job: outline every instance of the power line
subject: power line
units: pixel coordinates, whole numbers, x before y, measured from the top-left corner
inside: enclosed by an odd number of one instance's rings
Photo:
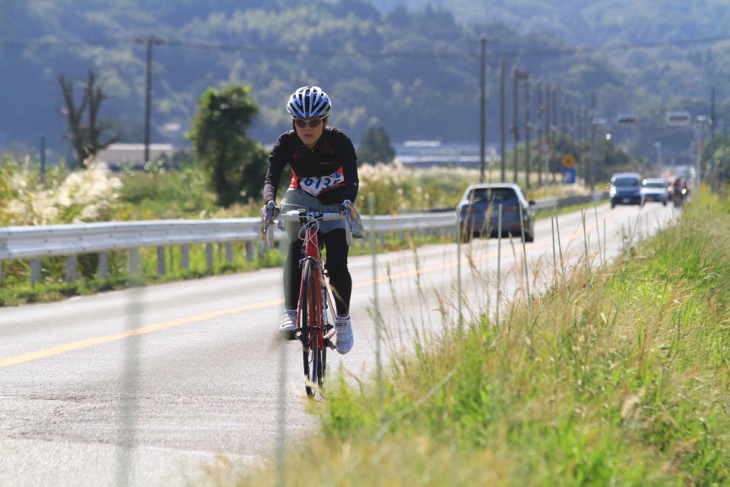
[[[199,42],[165,41],[166,46],[190,49],[200,49],[233,52],[244,52],[261,54],[298,56],[303,55],[334,57],[392,58],[470,58],[476,55],[459,51],[442,52],[426,51],[376,51],[338,50],[304,49],[268,48],[257,46],[228,45],[217,43]],[[136,40],[78,41],[43,40],[30,40],[28,41],[0,41],[0,48],[35,48],[48,47],[52,48],[75,47],[111,46],[130,45],[135,44]]]
[[[260,54],[298,56],[304,55],[330,57],[391,58],[434,59],[444,58],[451,59],[457,58],[466,59],[479,58],[479,52],[446,51],[374,51],[270,48],[258,46],[227,45],[218,43],[198,42],[166,41],[166,46],[188,49],[200,49],[233,52],[243,52]],[[495,55],[513,57],[572,55],[621,51],[636,49],[651,49],[671,47],[684,47],[703,44],[710,44],[730,40],[730,35],[649,43],[631,43],[607,46],[558,48],[554,49],[495,51]],[[117,46],[127,44],[134,44],[135,40],[78,41],[44,40],[26,40],[24,41],[0,41],[0,49],[16,49],[49,47],[53,48],[99,46]],[[500,46],[496,39],[493,45]]]
[[[498,54],[512,57],[523,56],[544,56],[555,55],[586,54],[600,52],[609,52],[642,49],[651,49],[673,47],[684,47],[694,45],[715,43],[730,40],[730,36],[718,36],[707,38],[678,40],[676,41],[667,41],[651,43],[638,43],[592,47],[586,47],[566,48],[539,50],[531,51],[527,50],[523,51],[503,51]]]

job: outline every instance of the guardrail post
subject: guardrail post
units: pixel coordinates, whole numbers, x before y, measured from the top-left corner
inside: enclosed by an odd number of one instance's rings
[[[98,276],[100,279],[104,279],[108,278],[109,274],[109,252],[102,252],[98,254]]]
[[[213,248],[213,244],[211,243],[206,243],[205,246],[206,261],[206,265],[208,269],[212,269],[213,267],[214,261]]]
[[[180,265],[182,270],[188,270],[190,266],[189,247],[190,246],[186,244],[182,244],[184,245],[181,245],[181,261]]]
[[[225,249],[226,261],[230,263],[233,262],[233,247],[232,242],[225,242]]]
[[[166,263],[165,246],[157,246],[157,271],[159,276],[164,276],[166,273]]]
[[[247,242],[246,243],[246,256],[248,261],[251,262],[254,260],[255,256],[255,242],[253,241],[249,241]],[[261,247],[263,251],[263,244]]]
[[[32,285],[38,283],[41,277],[41,258],[35,258],[31,260],[31,267],[30,280]]]
[[[130,248],[129,251],[129,272],[130,276],[141,276],[141,263],[140,259],[139,248]]]
[[[70,255],[66,257],[66,282],[73,282],[78,279],[78,275],[77,271],[78,263],[77,255]]]

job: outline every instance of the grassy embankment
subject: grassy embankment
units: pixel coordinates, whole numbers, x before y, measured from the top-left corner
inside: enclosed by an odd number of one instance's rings
[[[463,337],[450,327],[440,336],[417,342],[415,355],[403,356],[389,365],[380,389],[375,380],[357,378],[358,387],[343,379],[329,386],[327,402],[312,402],[312,411],[321,417],[322,433],[304,445],[291,446],[284,465],[270,464],[235,485],[300,485],[395,486],[554,485],[567,486],[728,485],[730,479],[730,207],[706,192],[683,211],[681,221],[623,256],[612,267],[573,275],[541,297],[514,306],[498,328],[485,315],[465,328]],[[225,463],[209,471],[208,481],[224,477]]]

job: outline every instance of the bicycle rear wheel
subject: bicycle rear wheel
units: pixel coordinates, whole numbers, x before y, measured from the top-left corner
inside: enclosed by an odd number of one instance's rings
[[[302,273],[302,284],[300,292],[300,307],[301,339],[303,347],[303,362],[306,392],[309,397],[314,397],[317,389],[321,391],[324,385],[324,377],[326,369],[326,350],[323,339],[323,334],[321,290],[321,283],[315,262],[307,260],[304,265]]]

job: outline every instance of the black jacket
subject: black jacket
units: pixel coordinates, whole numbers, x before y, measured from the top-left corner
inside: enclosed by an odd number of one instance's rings
[[[359,183],[357,168],[357,158],[353,144],[345,133],[335,127],[325,127],[323,134],[315,147],[310,149],[304,145],[293,130],[287,131],[280,136],[273,147],[269,157],[269,161],[264,183],[264,204],[276,199],[276,192],[283,171],[288,164],[292,173],[292,177],[289,188],[302,189],[315,196],[324,204],[335,204],[347,200],[354,202],[357,195]]]

